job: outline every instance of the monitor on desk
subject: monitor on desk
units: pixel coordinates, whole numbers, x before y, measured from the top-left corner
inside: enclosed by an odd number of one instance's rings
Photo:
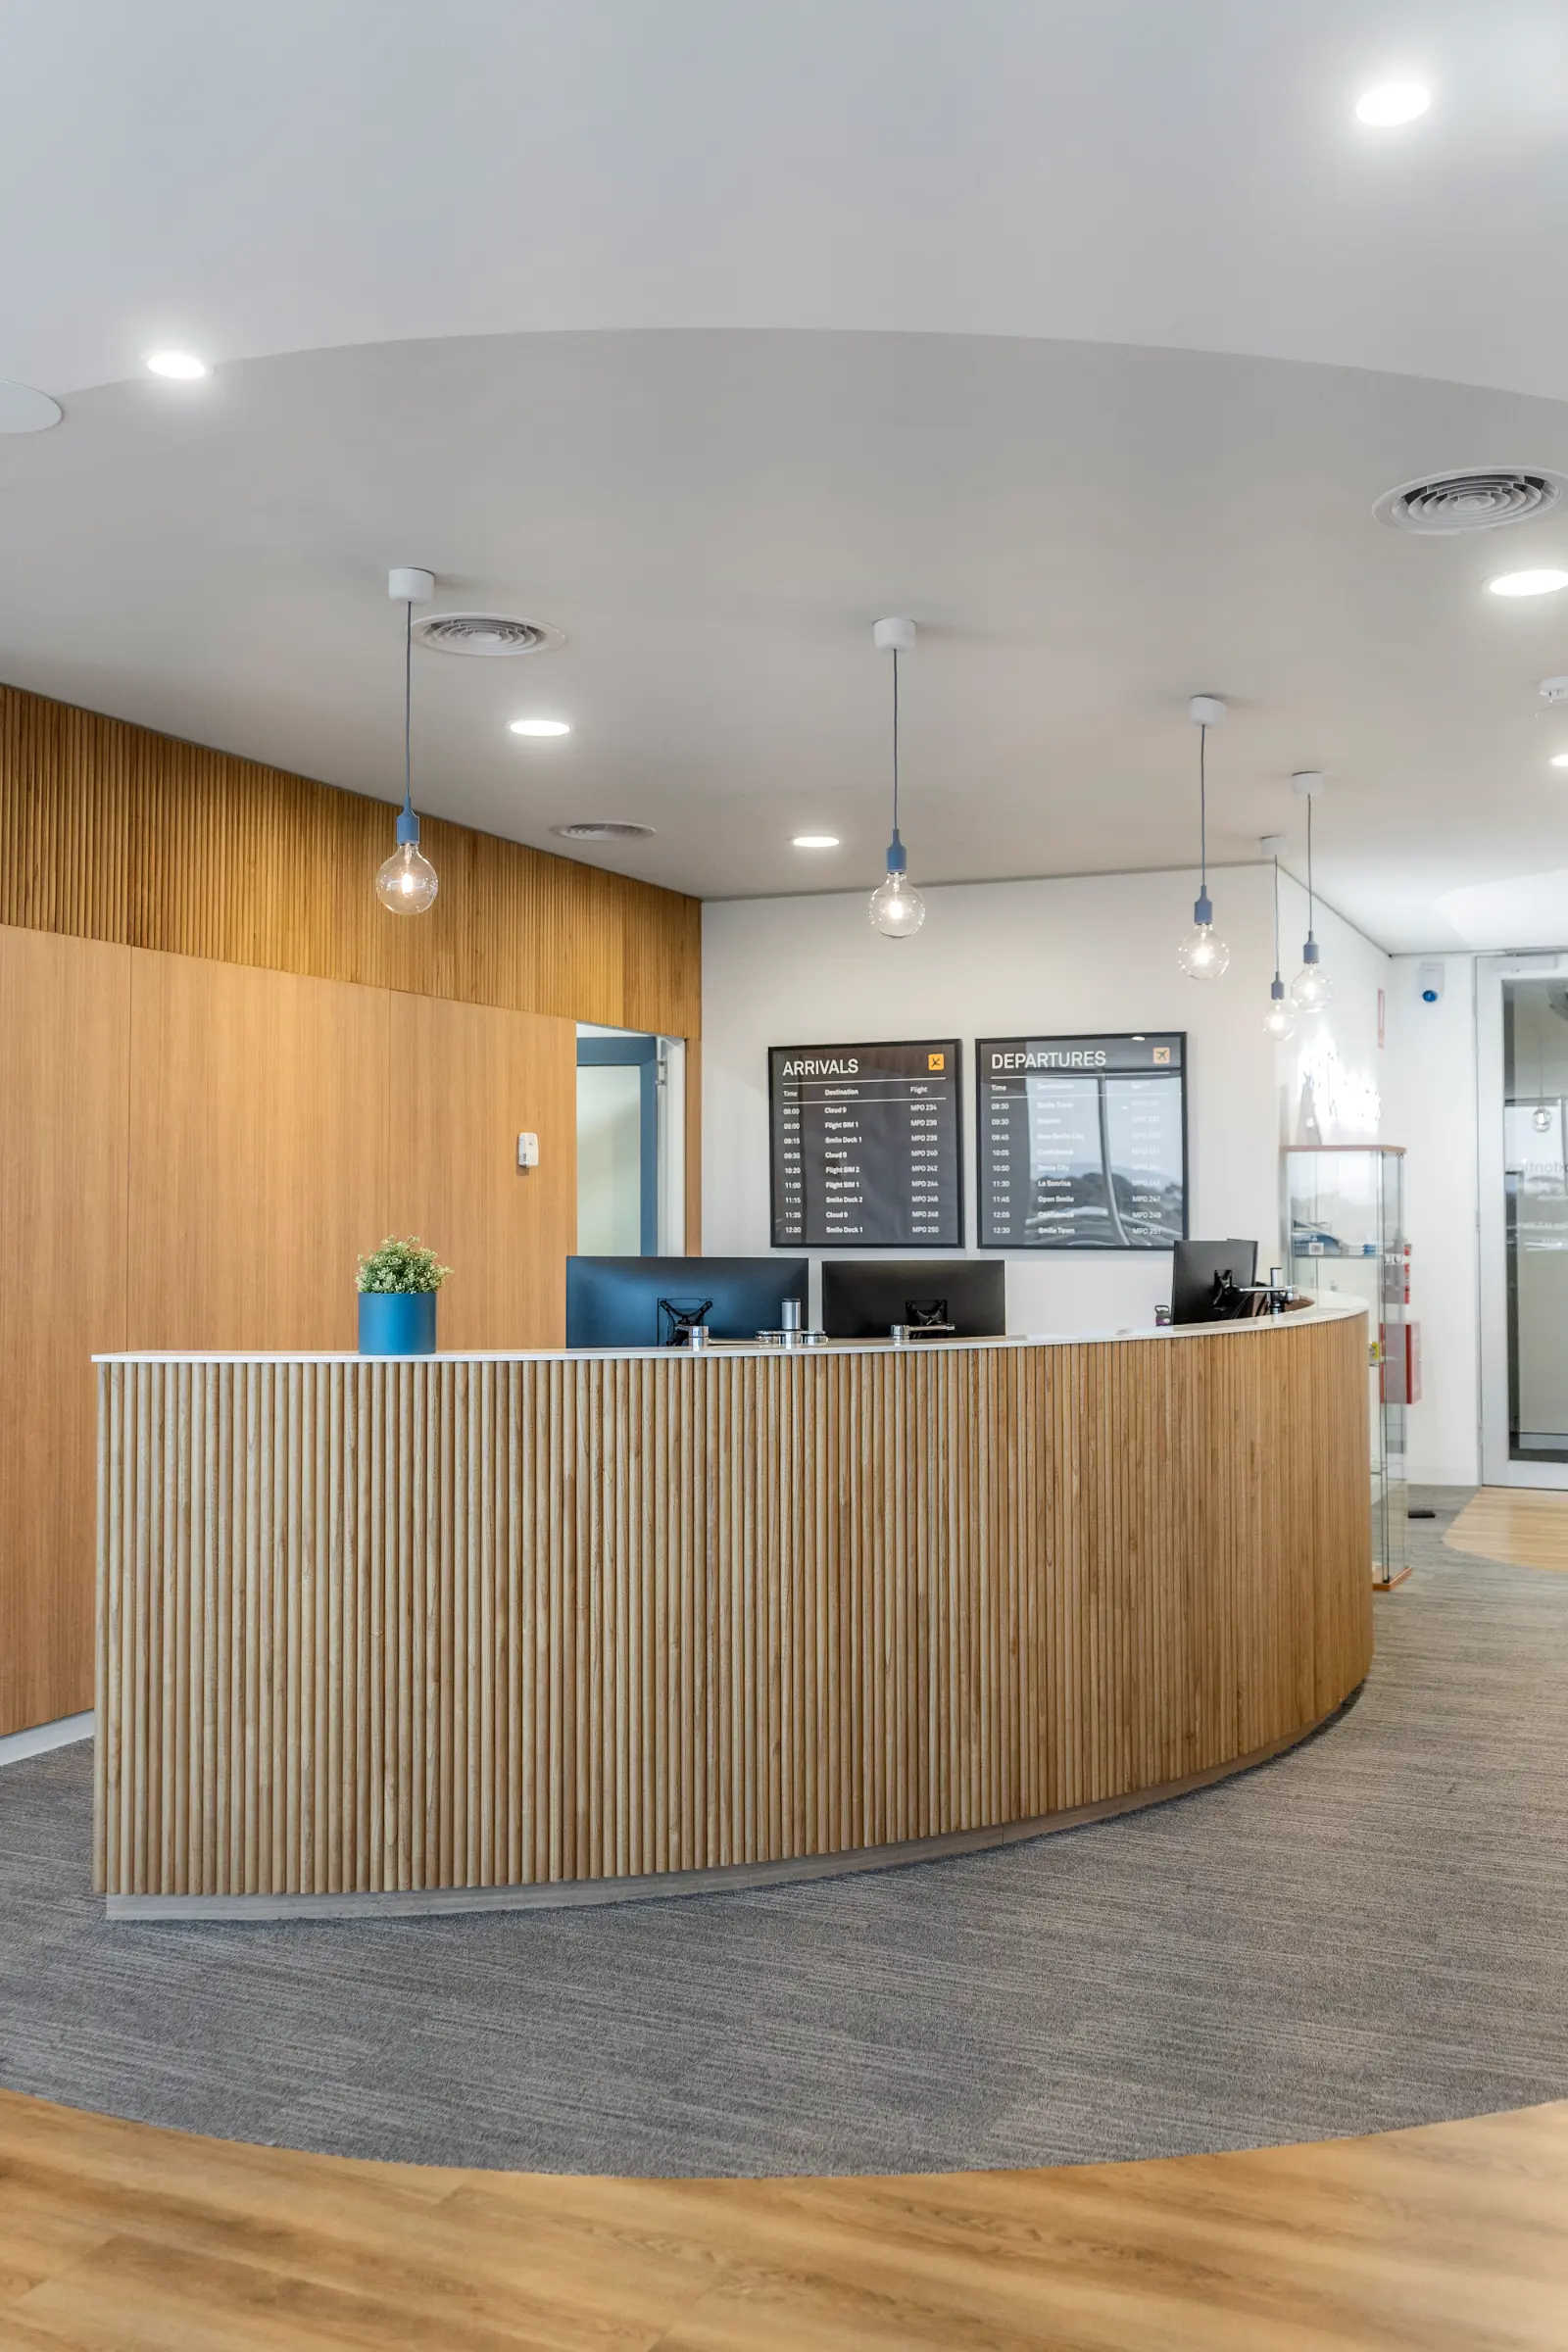
[[[571,1348],[659,1347],[684,1344],[684,1334],[694,1323],[702,1325],[712,1339],[752,1340],[760,1330],[778,1331],[785,1299],[799,1300],[804,1321],[808,1296],[808,1261],[805,1257],[573,1256],[566,1259],[566,1345]]]
[[[1179,1239],[1174,1246],[1171,1305],[1172,1325],[1199,1324],[1224,1319],[1214,1313],[1216,1281],[1224,1275],[1237,1290],[1246,1290],[1254,1284],[1257,1244],[1243,1240],[1206,1241]]]
[[[970,1338],[1002,1336],[1005,1330],[1005,1265],[1002,1259],[966,1260],[952,1259],[849,1261],[822,1260],[822,1326],[830,1339],[886,1339],[893,1327],[952,1326],[952,1336]]]

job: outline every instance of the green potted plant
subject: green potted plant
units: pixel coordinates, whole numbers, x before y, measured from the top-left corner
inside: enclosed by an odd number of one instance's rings
[[[400,1356],[436,1353],[437,1291],[450,1271],[416,1236],[404,1241],[389,1236],[373,1250],[359,1259],[357,1279],[359,1298],[359,1349],[362,1354]]]

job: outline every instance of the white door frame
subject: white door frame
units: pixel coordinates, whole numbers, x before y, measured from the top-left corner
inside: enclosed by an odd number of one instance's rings
[[[1478,956],[1475,962],[1477,1087],[1477,1209],[1478,1225],[1482,1475],[1485,1485],[1568,1490],[1568,1463],[1509,1459],[1505,1184],[1504,1175],[1502,982],[1514,978],[1545,978],[1568,975],[1568,955],[1522,955]]]

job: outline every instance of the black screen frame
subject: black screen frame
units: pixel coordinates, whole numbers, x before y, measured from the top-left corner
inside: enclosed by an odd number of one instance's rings
[[[792,1253],[807,1250],[819,1256],[829,1253],[849,1257],[879,1250],[909,1254],[924,1250],[959,1253],[966,1251],[965,1134],[962,1038],[934,1036],[929,1038],[874,1039],[841,1043],[772,1046],[767,1047],[767,1110],[769,1149],[769,1212],[770,1250]],[[932,1244],[918,1236],[881,1242],[859,1239],[851,1244],[814,1240],[808,1232],[798,1239],[779,1241],[775,1204],[778,1197],[778,1140],[774,1089],[774,1055],[842,1055],[888,1049],[952,1052],[954,1057],[956,1175],[957,1241]]]
[[[1151,1246],[1113,1242],[1043,1240],[1027,1242],[993,1240],[986,1232],[988,1210],[981,1133],[986,1096],[984,1049],[1019,1043],[1065,1049],[1108,1043],[1179,1042],[1182,1061],[1175,1080],[1180,1095],[1182,1210],[1180,1239],[1191,1239],[1191,1203],[1188,1087],[1189,1069],[1189,1032],[1155,1028],[1138,1032],[1072,1033],[1059,1036],[1019,1032],[975,1039],[974,1142],[977,1190],[976,1220],[976,1249],[1010,1254],[1053,1253],[1066,1255],[1118,1254],[1138,1258],[1170,1254],[1172,1245],[1165,1243]]]

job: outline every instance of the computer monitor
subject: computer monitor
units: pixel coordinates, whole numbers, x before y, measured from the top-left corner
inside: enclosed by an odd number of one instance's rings
[[[1255,1281],[1256,1242],[1241,1240],[1209,1241],[1186,1239],[1174,1243],[1171,1307],[1172,1324],[1199,1324],[1217,1320],[1213,1308],[1216,1278],[1225,1274],[1237,1289],[1249,1289]]]
[[[779,1330],[783,1300],[798,1299],[805,1320],[808,1266],[805,1257],[573,1256],[566,1260],[566,1345],[572,1348],[649,1347],[683,1344],[679,1336],[695,1321],[714,1339],[751,1340],[759,1330]]]
[[[1005,1330],[1005,1264],[1001,1260],[839,1261],[822,1260],[822,1326],[830,1339],[886,1338],[894,1325],[952,1324],[956,1336],[971,1338],[1002,1336]]]

